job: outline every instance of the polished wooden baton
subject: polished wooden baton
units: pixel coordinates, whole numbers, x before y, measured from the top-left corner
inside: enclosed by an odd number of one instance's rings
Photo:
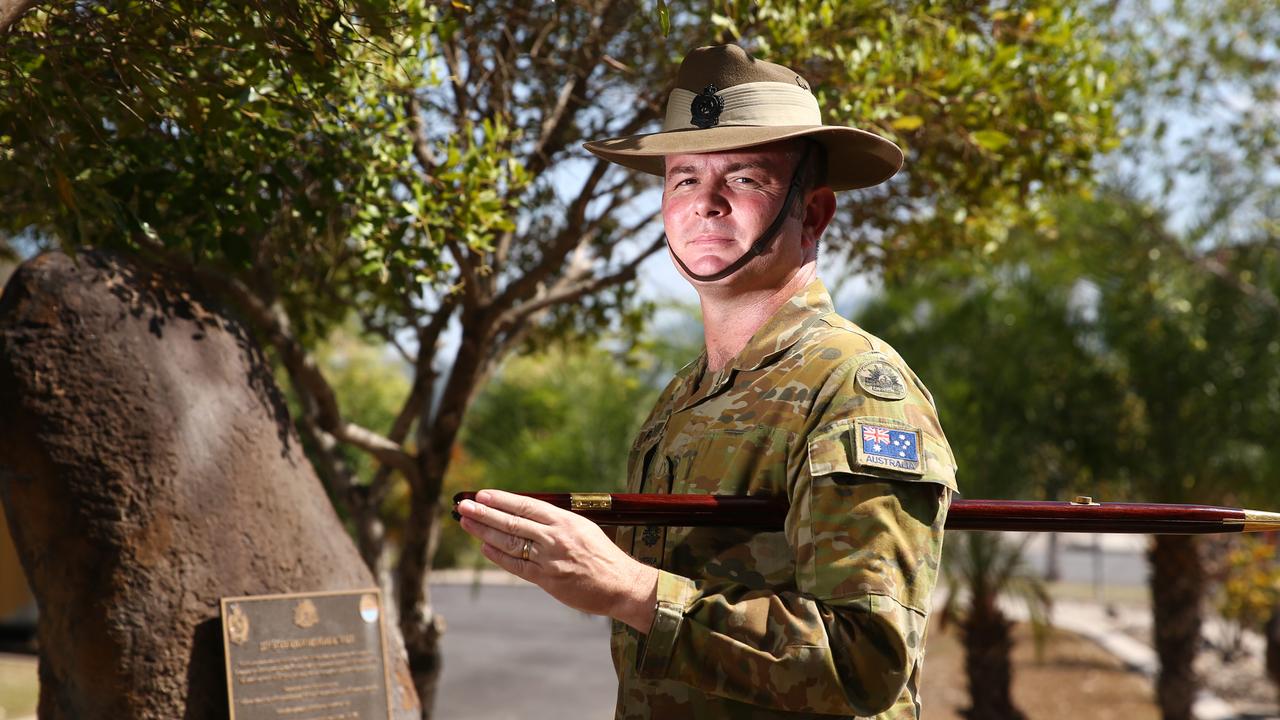
[[[1071,502],[1010,500],[958,499],[952,503],[945,525],[950,530],[1083,532],[1087,533],[1192,534],[1280,531],[1280,513],[1204,505],[1145,503],[1100,503],[1082,495]],[[654,525],[689,527],[735,527],[782,530],[789,505],[785,498],[770,496],[745,496],[669,494],[595,493],[518,493],[577,513],[601,525],[641,526]],[[474,499],[475,492],[461,492],[454,496],[454,505],[465,499]]]

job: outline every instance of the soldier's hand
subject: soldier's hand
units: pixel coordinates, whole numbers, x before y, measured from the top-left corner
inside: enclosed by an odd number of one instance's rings
[[[609,616],[647,633],[654,617],[658,571],[635,560],[615,545],[602,529],[592,522],[573,513],[541,501],[497,490],[483,490],[477,493],[475,501],[465,500],[458,505],[462,529],[483,541],[482,552],[487,558],[513,574],[533,582],[564,604],[584,612]]]

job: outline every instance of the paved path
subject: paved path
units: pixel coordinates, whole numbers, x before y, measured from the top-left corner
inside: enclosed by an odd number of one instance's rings
[[[432,588],[432,602],[448,623],[443,638],[443,665],[437,717],[443,720],[553,720],[611,718],[617,687],[609,651],[609,628],[608,621],[565,608],[531,584],[503,585],[435,584]]]

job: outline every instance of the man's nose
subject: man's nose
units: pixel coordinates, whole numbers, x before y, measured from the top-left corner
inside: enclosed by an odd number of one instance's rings
[[[695,203],[695,210],[700,217],[718,217],[729,213],[729,205],[721,189],[713,184],[708,183],[699,187],[698,193]]]

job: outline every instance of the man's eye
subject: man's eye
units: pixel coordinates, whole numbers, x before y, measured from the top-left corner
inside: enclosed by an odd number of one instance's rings
[[[737,184],[756,184],[756,180],[754,178],[746,177],[736,177],[730,181]]]
[[[682,185],[691,184],[694,182],[694,178],[686,178],[679,180],[675,183],[675,187],[684,186]]]

